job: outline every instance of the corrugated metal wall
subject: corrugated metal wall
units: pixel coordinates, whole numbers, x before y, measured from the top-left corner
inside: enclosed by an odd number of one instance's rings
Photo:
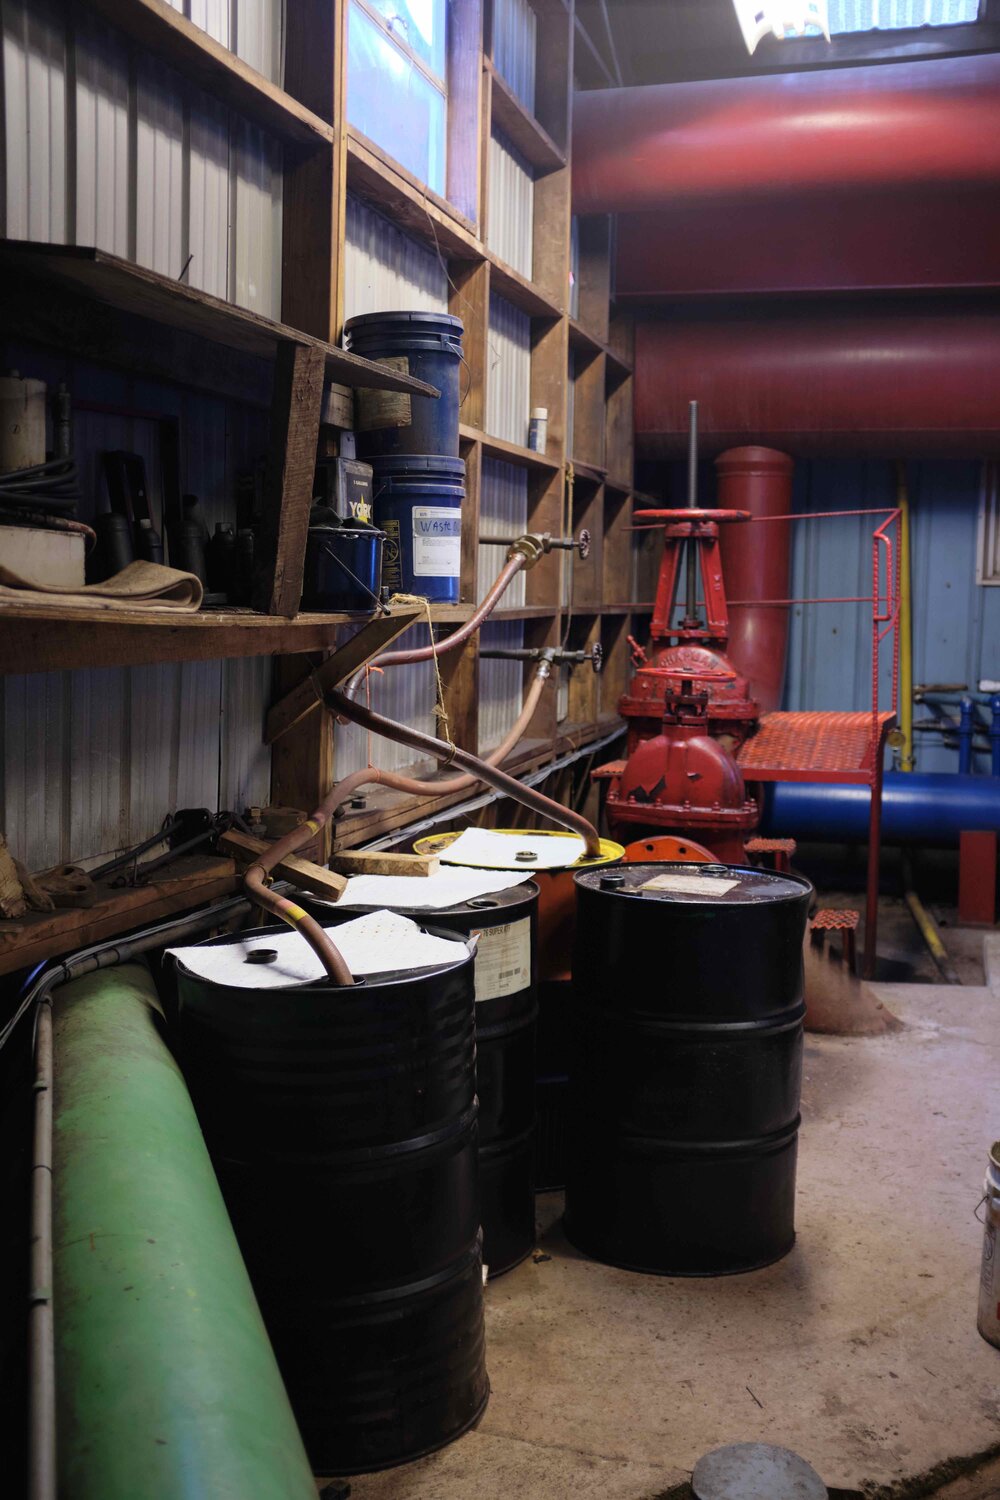
[[[479,668],[479,753],[488,753],[500,744],[517,719],[522,707],[524,692],[524,667],[522,662],[481,658]],[[522,649],[524,644],[524,624],[518,620],[485,624],[481,634],[482,648],[505,649]]]
[[[118,33],[81,7],[70,15],[54,0],[3,0],[4,180],[2,232],[10,237],[96,245],[231,300],[268,316],[280,316],[282,154],[279,142],[190,85],[152,56],[128,48]],[[268,76],[280,76],[280,37],[275,40],[277,0],[239,0],[241,55],[268,63]]]
[[[495,254],[529,280],[533,273],[534,175],[531,166],[502,133],[494,129],[489,146],[487,244]]]
[[[918,683],[967,683],[974,688],[982,677],[1000,678],[1000,590],[976,585],[975,576],[981,468],[976,462],[937,461],[908,464],[911,505],[914,680]],[[871,700],[871,613],[866,605],[819,605],[793,607],[785,700],[786,708],[848,709],[867,706]],[[859,595],[870,591],[872,517],[848,517],[794,524],[792,595],[799,597]],[[819,511],[893,506],[895,482],[891,464],[872,461],[815,462],[797,466],[794,509]],[[957,754],[940,746],[934,735],[917,735],[917,768],[923,771],[957,771]],[[915,718],[928,716],[918,705]],[[980,756],[979,769],[989,764]]]
[[[530,409],[531,349],[530,316],[496,294],[490,293],[489,338],[485,427],[489,434],[523,446],[527,444]]]
[[[264,659],[38,674],[0,679],[0,825],[17,856],[33,869],[100,856],[142,840],[156,830],[167,811],[181,806],[242,807],[268,800],[271,756],[262,743],[263,716],[270,697],[271,661]],[[177,419],[181,438],[181,486],[200,496],[208,524],[235,517],[235,478],[261,456],[260,412],[19,345],[7,346],[3,354],[23,371],[54,386],[62,379],[76,395],[110,411],[76,411],[73,442],[80,467],[84,520],[104,505],[100,451],[119,448],[141,453],[146,461],[150,499],[158,529],[162,529],[159,416]]]
[[[376,312],[410,310],[448,312],[448,282],[446,266],[438,256],[400,230],[381,214],[350,194],[347,201],[345,265],[345,318]]]
[[[483,458],[480,498],[480,536],[517,537],[527,530],[528,508],[528,471],[515,465]],[[504,565],[507,550],[506,546],[480,546],[478,557],[478,579],[477,602],[481,602]],[[510,608],[524,606],[526,584],[524,571],[515,577],[504,596],[503,605]]]
[[[494,65],[512,90],[529,111],[534,112],[535,99],[537,34],[537,15],[528,0],[494,0],[492,54]]]
[[[429,735],[438,736],[436,713],[436,680],[433,660],[371,674],[359,688],[358,701],[365,702],[369,691],[371,707],[377,712]],[[370,764],[386,770],[400,770],[414,765],[419,759],[413,751],[351,725],[336,725],[334,739],[334,775],[338,779]],[[406,636],[406,645],[424,645],[427,641],[427,630],[417,625]]]
[[[279,82],[283,76],[283,0],[166,0],[170,5],[273,82]]]

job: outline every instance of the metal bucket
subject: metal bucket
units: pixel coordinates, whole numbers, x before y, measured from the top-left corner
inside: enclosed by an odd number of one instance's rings
[[[368,615],[378,608],[382,577],[383,548],[385,533],[368,526],[311,526],[308,531],[301,607],[303,611],[356,612]]]
[[[537,886],[530,882],[444,909],[429,911],[399,906],[393,908],[418,921],[432,921],[435,927],[466,937],[478,936],[475,964],[477,1080],[479,1107],[479,1184],[484,1261],[492,1278],[514,1267],[526,1258],[535,1244],[533,1151],[535,1115],[536,962]],[[353,919],[362,908],[343,909],[301,891],[295,899],[326,925]]]
[[[566,1233],[577,1247],[603,1262],[666,1275],[719,1275],[752,1269],[784,1256],[794,1243],[794,1199],[803,1033],[802,949],[811,885],[803,879],[743,867],[686,864],[627,864],[612,872],[587,872],[576,877],[579,907],[574,962],[574,1017],[566,1212]]]
[[[1000,1140],[992,1145],[988,1161],[982,1204],[984,1208],[984,1233],[977,1327],[983,1338],[1000,1349],[1000,1256],[997,1252],[997,1240],[1000,1227]]]
[[[467,945],[456,943],[456,962],[444,968],[380,975],[348,988],[326,984],[259,990],[210,983],[177,964],[179,1029],[194,1100],[311,1461],[317,1472],[345,1474],[390,1467],[442,1447],[473,1425],[486,1405],[477,1165],[473,964]]]
[[[364,459],[390,454],[459,455],[460,368],[463,360],[462,348],[463,322],[453,315],[418,311],[369,313],[348,320],[343,330],[346,349],[429,383],[440,392],[439,398],[363,389],[356,394],[357,450]]]
[[[458,602],[460,585],[462,508],[465,500],[466,463],[461,458],[406,455],[372,459],[374,519],[387,535],[382,579],[391,592],[413,593],[435,602]]]

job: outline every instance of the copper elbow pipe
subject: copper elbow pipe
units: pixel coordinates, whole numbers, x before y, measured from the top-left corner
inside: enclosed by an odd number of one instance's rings
[[[338,986],[354,985],[354,978],[343,956],[319,923],[299,906],[269,889],[266,882],[270,869],[292,850],[281,848],[301,831],[297,829],[269,849],[244,874],[244,889],[251,900],[302,934],[322,963],[332,983]],[[305,836],[296,840],[296,848],[314,835],[305,823]]]
[[[527,787],[495,766],[470,753],[388,719],[352,701],[342,693],[330,692],[326,700],[328,707],[337,715],[425,755],[455,763],[484,783],[584,839],[586,855],[600,855],[600,838],[594,826],[580,814],[559,804],[532,788]],[[428,783],[418,783],[419,790],[426,790]]]
[[[483,601],[464,624],[441,642],[423,647],[386,652],[366,664],[368,669],[381,668],[425,661],[449,652],[462,645],[476,633],[492,612],[514,578],[528,564],[527,554],[519,552],[508,560]],[[362,668],[347,684],[345,692],[348,697],[353,697],[366,669]]]

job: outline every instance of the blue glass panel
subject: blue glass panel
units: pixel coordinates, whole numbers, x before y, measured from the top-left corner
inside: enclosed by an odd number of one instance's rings
[[[352,2],[349,14],[347,111],[349,122],[431,189],[443,195],[445,182],[445,97],[357,4]]]

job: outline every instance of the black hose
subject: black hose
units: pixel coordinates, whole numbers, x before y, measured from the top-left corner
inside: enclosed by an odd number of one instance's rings
[[[62,514],[75,513],[80,496],[77,468],[74,460],[62,458],[21,470],[0,475],[0,505],[23,506],[37,512]]]

